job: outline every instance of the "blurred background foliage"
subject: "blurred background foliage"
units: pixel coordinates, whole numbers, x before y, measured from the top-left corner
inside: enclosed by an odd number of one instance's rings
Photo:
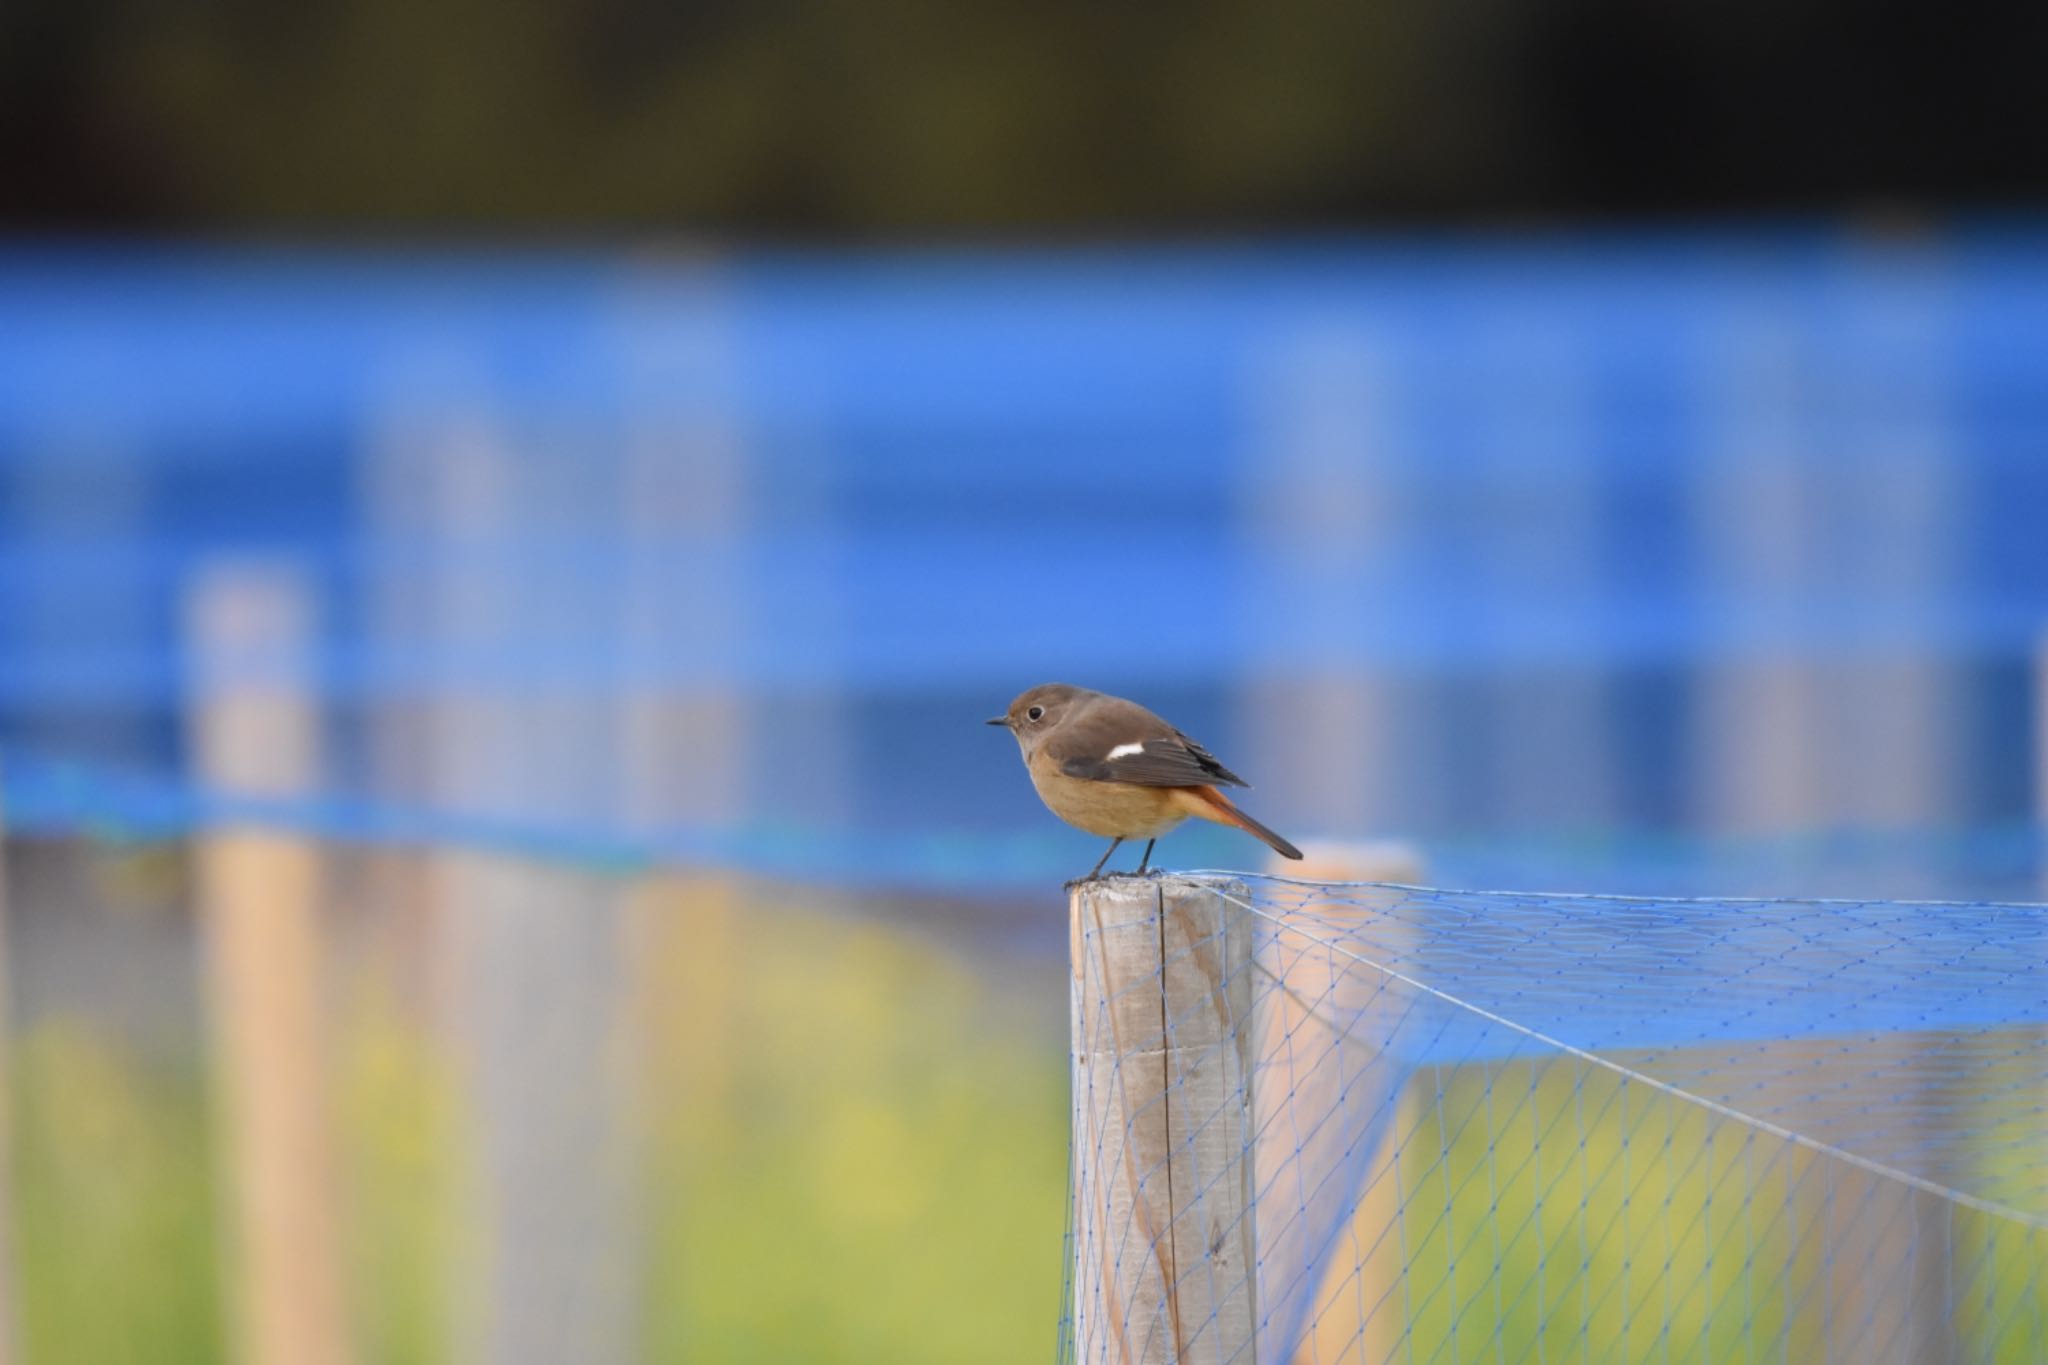
[[[1053,1342],[1066,1181],[1063,969],[1049,958],[1002,958],[857,914],[818,910],[815,896],[715,879],[660,877],[635,882],[648,907],[637,994],[621,1046],[637,1118],[624,1162],[631,1225],[609,1240],[588,1205],[565,1199],[548,1230],[633,1304],[623,1358],[652,1361],[1042,1360]],[[215,1120],[220,1083],[189,1035],[123,1027],[96,998],[36,1018],[10,1044],[17,1344],[25,1360],[173,1365],[231,1359],[232,1318],[244,1286],[225,1189],[238,1156]],[[352,1360],[397,1365],[461,1358],[477,1258],[491,1256],[477,1116],[463,1108],[463,1044],[439,1009],[407,988],[416,957],[351,944],[361,926],[345,911],[328,918],[329,1058],[307,1058],[333,1097]],[[41,848],[37,857],[95,864],[104,901],[71,912],[105,920],[101,953],[110,957],[183,919],[175,908],[143,898],[121,870],[165,854],[114,840]],[[131,983],[143,995],[201,991],[200,974]],[[745,935],[720,934],[721,922],[743,905]],[[599,873],[576,874],[592,888],[623,885]],[[432,854],[400,860],[420,872]]]
[[[15,0],[0,17],[0,136],[11,221],[42,228],[142,226],[186,230],[611,231],[826,235],[1244,229],[1451,218],[1476,222],[1605,214],[2015,203],[2048,192],[2048,100],[2039,77],[2048,19],[2041,7],[1983,2],[1935,7],[1810,0],[1673,5],[1629,0],[1198,3],[951,5],[935,0],[880,0],[862,5],[604,0],[578,5],[470,0],[331,0],[281,7],[236,0]]]

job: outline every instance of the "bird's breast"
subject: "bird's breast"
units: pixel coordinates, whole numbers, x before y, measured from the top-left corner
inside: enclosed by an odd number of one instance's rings
[[[1105,838],[1149,838],[1170,830],[1186,818],[1186,812],[1175,799],[1173,789],[1071,778],[1050,765],[1031,764],[1032,781],[1043,802],[1060,818],[1083,831]]]

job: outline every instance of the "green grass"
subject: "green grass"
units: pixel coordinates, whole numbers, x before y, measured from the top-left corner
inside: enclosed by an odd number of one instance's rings
[[[168,1365],[219,1361],[226,1356],[214,1177],[205,1097],[195,1071],[155,1072],[87,1021],[69,1018],[39,1027],[12,1050],[12,1154],[17,1311],[25,1358],[54,1365]]]
[[[1031,1023],[1024,1002],[940,950],[874,926],[813,916],[754,923],[744,946],[749,969],[727,984],[726,1050],[714,1068],[679,1064],[675,1083],[654,1088],[666,1100],[651,1360],[911,1362],[1042,1360],[1053,1345],[1065,1207],[1066,1067],[1056,1036]],[[1031,976],[1036,990],[1063,992],[1065,974],[1056,969]]]
[[[856,916],[728,901],[723,920],[685,895],[656,907],[658,963],[637,963],[657,984],[624,1052],[646,1055],[630,1099],[642,1129],[633,1209],[642,1229],[639,1337],[644,1361],[1039,1361],[1051,1350],[1059,1302],[1067,1120],[1063,970],[1050,961],[1025,973]],[[146,1052],[81,1016],[39,1022],[12,1044],[15,1288],[26,1359],[63,1365],[207,1365],[232,1357],[233,1292],[223,1166],[199,1038],[152,1041]],[[445,1038],[373,976],[342,983],[330,1071],[354,1352],[369,1365],[430,1365],[455,1353],[469,1272],[473,1124]]]
[[[1907,1302],[1918,1300],[1919,1329],[1939,1333],[1943,1302],[1955,1300],[1952,1348],[1961,1358],[1997,1362],[2039,1361],[2048,1295],[2048,1233],[1893,1182],[1599,1068],[1563,1058],[1424,1072],[1403,1101],[1399,1227],[1407,1270],[1389,1301],[1407,1336],[1401,1347],[1413,1361],[1490,1360],[1726,1361],[1893,1358],[1907,1339]],[[1999,1146],[1991,1160],[2019,1167],[2039,1161],[2037,1144]],[[1319,1340],[1338,1344],[1350,1329],[1339,1310]],[[1340,1305],[1361,1302],[1358,1286],[1340,1284],[1325,1297]],[[1359,1229],[1367,1245],[1379,1230]]]
[[[352,1324],[360,1359],[375,1365],[428,1365],[447,1356],[454,1328],[451,1294],[455,1281],[453,1212],[458,1172],[455,1074],[419,1021],[404,1016],[386,992],[366,982],[347,1014],[336,1080],[337,1120],[343,1138],[340,1175],[347,1199],[346,1248]]]

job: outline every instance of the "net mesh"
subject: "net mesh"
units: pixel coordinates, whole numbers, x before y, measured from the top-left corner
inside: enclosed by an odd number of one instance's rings
[[[1196,873],[1078,884],[1073,907],[1074,1152],[1062,1358],[1089,1361],[1544,1361],[1549,1360],[2044,1361],[2048,1347],[2048,907],[2012,904],[1670,900],[1477,893]]]

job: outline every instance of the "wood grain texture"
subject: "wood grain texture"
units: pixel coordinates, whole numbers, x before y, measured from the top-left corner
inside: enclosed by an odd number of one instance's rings
[[[1250,1040],[1252,935],[1249,914],[1210,886],[1172,877],[1116,877],[1074,885],[1071,902],[1074,1129],[1074,1307],[1077,1359],[1134,1364],[1252,1361],[1257,1318],[1250,1159]]]

